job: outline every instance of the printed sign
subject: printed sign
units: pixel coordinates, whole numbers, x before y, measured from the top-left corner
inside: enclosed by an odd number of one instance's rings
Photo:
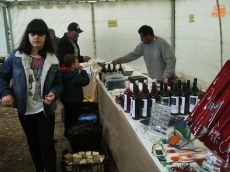
[[[226,15],[226,5],[219,5],[219,12],[218,10],[218,6],[216,5],[213,6],[212,17],[225,17]]]

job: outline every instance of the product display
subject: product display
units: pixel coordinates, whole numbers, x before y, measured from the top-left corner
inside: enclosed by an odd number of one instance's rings
[[[153,107],[151,113],[151,117],[149,123],[149,128],[154,131],[161,135],[166,135],[168,127],[168,126],[171,116],[170,108],[171,107],[156,103]]]
[[[229,132],[230,124],[230,90],[230,60],[228,60],[217,75],[200,100],[186,120],[190,127],[192,134],[196,137],[193,139],[198,139],[203,142],[204,142],[205,146],[211,150],[215,151],[222,159],[227,160],[227,154],[229,150],[230,140]]]

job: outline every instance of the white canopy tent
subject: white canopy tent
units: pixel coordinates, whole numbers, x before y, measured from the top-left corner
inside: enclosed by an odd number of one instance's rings
[[[17,48],[25,28],[30,21],[35,18],[40,18],[44,20],[50,28],[55,29],[57,37],[62,37],[67,30],[68,23],[77,22],[84,32],[80,34],[79,43],[82,55],[88,55],[94,58],[100,58],[106,61],[110,61],[127,53],[134,49],[140,41],[138,30],[142,25],[150,25],[154,29],[155,35],[165,38],[172,46],[175,50],[175,54],[177,59],[176,71],[178,75],[192,80],[194,77],[198,78],[198,84],[204,87],[208,87],[223,65],[230,57],[230,11],[229,13],[230,4],[230,0],[174,0],[112,1],[99,1],[95,2],[79,1],[20,1],[13,0],[9,1],[0,1],[0,32],[1,41],[0,44],[0,55],[10,54],[10,49],[8,48],[7,29],[6,14],[8,11],[10,32],[12,33],[12,48]],[[134,68],[146,73],[145,63],[142,57],[136,61],[128,63]],[[117,27],[109,27],[109,21],[117,22]]]

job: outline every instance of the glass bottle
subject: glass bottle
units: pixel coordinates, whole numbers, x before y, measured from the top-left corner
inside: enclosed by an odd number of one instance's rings
[[[124,111],[128,113],[130,112],[130,105],[132,92],[130,88],[130,81],[126,81],[126,90],[124,92]]]
[[[112,73],[111,67],[109,63],[108,65],[107,72],[110,73]]]
[[[179,93],[177,89],[178,87],[177,83],[174,83],[173,90],[171,92],[171,96],[170,94],[171,100],[170,98],[171,110],[171,115],[174,115],[175,116],[179,114]]]
[[[112,73],[117,73],[116,67],[113,63],[113,66]]]
[[[189,98],[189,113],[191,113],[197,104],[198,102],[198,96],[197,89],[195,88],[197,88],[196,84],[198,83],[194,82],[193,81],[193,86],[190,93]]]
[[[162,96],[161,100],[162,104],[167,105],[165,106],[170,106],[170,96],[168,90],[168,84],[166,83],[164,83],[163,91],[161,96]]]
[[[121,64],[119,64],[118,72],[119,74],[123,74],[123,69]]]
[[[189,113],[189,96],[187,90],[186,92],[187,86],[186,88],[186,83],[183,83],[183,87],[181,92],[180,95],[180,114],[183,115],[188,115]]]
[[[141,117],[144,118],[149,118],[150,116],[150,100],[149,102],[150,98],[149,100],[148,87],[147,80],[144,80],[143,85],[143,87],[141,95]]]
[[[131,112],[132,112],[131,115],[134,120],[139,120],[141,116],[140,111],[140,100],[141,100],[139,95],[138,93],[138,89],[139,91],[138,85],[134,84],[134,89],[131,100],[131,109],[132,107]]]

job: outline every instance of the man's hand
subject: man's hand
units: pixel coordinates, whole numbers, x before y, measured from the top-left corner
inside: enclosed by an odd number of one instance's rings
[[[55,97],[54,93],[50,92],[47,96],[46,94],[44,101],[43,99],[43,102],[48,105],[52,103],[51,102],[55,99]]]
[[[14,101],[14,99],[12,95],[9,95],[2,97],[2,106],[9,107],[13,107]]]
[[[88,62],[91,58],[88,56],[83,56],[83,58],[84,62]]]
[[[118,63],[117,59],[114,60],[110,63],[114,65],[116,66]]]

